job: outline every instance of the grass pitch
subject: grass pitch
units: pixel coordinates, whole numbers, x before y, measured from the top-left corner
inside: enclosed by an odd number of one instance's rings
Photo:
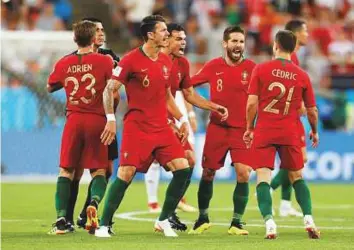
[[[249,204],[243,220],[247,223],[246,228],[250,231],[250,236],[228,236],[227,231],[232,214],[232,202],[233,184],[223,183],[215,183],[214,188],[214,196],[211,202],[210,217],[213,226],[202,235],[189,235],[185,233],[179,233],[180,238],[168,239],[159,234],[153,233],[153,221],[158,215],[147,213],[147,201],[144,183],[136,182],[131,185],[127,192],[120,208],[117,212],[119,218],[115,219],[114,229],[117,235],[109,239],[96,238],[79,228],[75,233],[59,236],[46,235],[55,219],[54,200],[55,184],[2,184],[2,192],[1,237],[2,249],[142,249],[147,250],[154,249],[201,249],[205,250],[218,249],[312,249],[354,249],[354,201],[353,197],[354,185],[339,185],[309,184],[312,192],[315,222],[321,231],[321,240],[309,240],[304,230],[301,218],[285,218],[275,217],[278,227],[279,239],[272,241],[263,240],[265,231],[261,217],[257,207],[254,184],[251,186]],[[192,184],[187,195],[188,202],[197,206],[197,184]],[[86,193],[87,186],[82,184],[75,214],[77,215],[81,209]],[[198,213],[187,213],[179,212],[179,216],[185,221],[191,223],[196,219]],[[160,186],[160,200],[162,204],[166,184]],[[279,204],[279,191],[273,195],[275,207]],[[188,223],[189,228],[193,225]],[[293,199],[293,204],[297,203]]]

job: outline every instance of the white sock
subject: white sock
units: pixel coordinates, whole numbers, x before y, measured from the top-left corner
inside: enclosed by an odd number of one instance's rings
[[[310,226],[315,227],[315,225],[312,215],[305,215],[304,218],[304,223],[305,227],[309,227]]]
[[[287,200],[281,200],[280,205],[280,209],[290,209],[291,207],[291,202]]]
[[[148,171],[145,175],[145,180],[146,188],[148,199],[148,203],[154,203],[158,202],[158,187],[160,176],[160,167],[159,163],[155,162],[153,163],[152,163]]]

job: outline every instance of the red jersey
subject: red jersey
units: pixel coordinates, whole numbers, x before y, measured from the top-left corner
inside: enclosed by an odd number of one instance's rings
[[[103,115],[105,115],[103,104],[103,92],[108,80],[111,78],[113,66],[113,60],[108,56],[95,53],[83,54],[85,55],[71,54],[64,57],[57,62],[52,73],[49,75],[48,84],[50,85],[58,83],[62,84],[65,89],[67,98],[67,113],[74,112],[93,113]]]
[[[225,121],[221,122],[218,113],[211,113],[210,122],[216,124],[225,126],[246,128],[246,107],[248,96],[247,92],[249,84],[250,77],[254,67],[255,67],[255,63],[248,59],[244,59],[239,65],[233,66],[228,65],[221,56],[206,63],[204,67],[194,76],[191,79],[193,85],[198,85],[209,82],[210,86],[211,101],[212,101],[227,108],[229,113],[229,118]]]
[[[301,106],[303,100],[305,104],[305,107],[310,108],[316,106],[313,89],[309,77],[307,73],[290,61],[281,59],[275,59],[256,66],[252,74],[249,90],[249,95],[255,95],[259,96],[258,115],[256,127],[262,129],[276,129],[280,133],[284,133],[289,136],[297,132],[299,119],[298,110]],[[286,134],[287,130],[291,134]]]
[[[190,73],[190,65],[188,60],[184,57],[177,57],[173,59],[173,63],[171,71],[170,81],[171,87],[171,91],[174,98],[177,90],[186,89],[192,86],[191,82]]]
[[[291,60],[295,65],[300,66],[300,64],[296,53],[294,51],[291,55]]]
[[[157,132],[167,126],[167,115],[166,92],[170,85],[169,80],[172,63],[171,59],[165,53],[159,53],[157,60],[153,61],[149,57],[145,55],[141,47],[133,50],[123,57],[123,58],[113,72],[112,78],[124,83],[128,102],[128,110],[124,118],[124,124],[129,123],[130,125],[134,125],[144,132]]]

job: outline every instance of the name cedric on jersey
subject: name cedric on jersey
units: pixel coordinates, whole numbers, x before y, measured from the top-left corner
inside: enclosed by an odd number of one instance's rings
[[[297,74],[295,74],[291,72],[286,71],[278,69],[273,69],[272,71],[272,75],[276,77],[277,77],[289,80],[296,80]]]

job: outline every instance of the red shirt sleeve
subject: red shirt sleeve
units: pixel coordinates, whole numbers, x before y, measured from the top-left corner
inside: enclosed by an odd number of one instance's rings
[[[60,59],[55,65],[53,70],[49,76],[48,80],[48,84],[51,85],[59,83],[63,84],[64,77],[62,65],[62,61]]]
[[[308,75],[305,72],[305,88],[303,92],[303,97],[304,103],[306,108],[314,107],[316,106],[316,102],[313,88],[310,80]]]
[[[209,63],[206,63],[200,71],[195,74],[197,75],[195,75],[191,78],[191,82],[192,86],[196,86],[209,82],[209,75],[210,69],[209,71],[210,65]]]
[[[259,70],[259,65],[255,66],[252,72],[248,92],[249,95],[255,95],[259,96],[260,94],[261,87],[260,86]]]
[[[186,89],[193,86],[192,85],[190,74],[190,66],[189,62],[185,57],[183,61],[182,70],[183,74],[180,86],[181,88]]]
[[[126,56],[118,63],[117,67],[114,68],[112,74],[112,79],[118,80],[119,81],[125,84],[128,82],[128,78],[131,70],[131,67],[130,56]]]

